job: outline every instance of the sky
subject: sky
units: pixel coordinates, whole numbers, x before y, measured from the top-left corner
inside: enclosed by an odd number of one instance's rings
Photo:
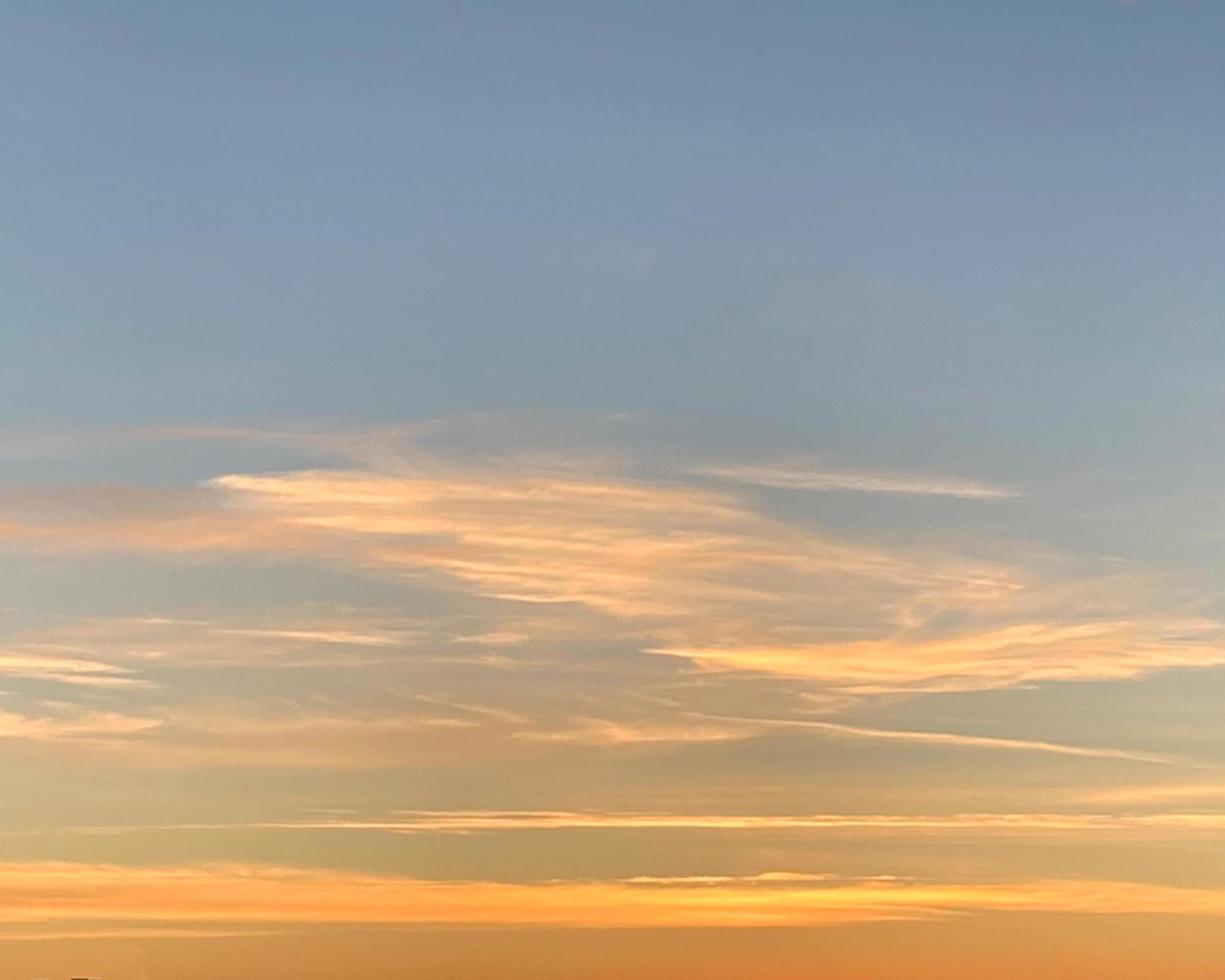
[[[1225,895],[1225,459],[1218,451],[1225,408],[1223,5],[1191,0],[816,0],[806,3],[133,2],[0,2],[0,663],[0,980],[402,977],[454,980],[873,980],[959,976],[1207,980],[1218,975]]]

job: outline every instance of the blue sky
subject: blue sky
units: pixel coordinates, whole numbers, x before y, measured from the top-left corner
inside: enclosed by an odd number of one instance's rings
[[[122,423],[307,416],[389,418],[501,409],[648,410],[860,441],[882,427],[924,431],[935,452],[1001,438],[1017,452],[1034,436],[1079,453],[1133,430],[1203,429],[1220,406],[1207,360],[1218,357],[1221,69],[1216,44],[1225,14],[1211,4],[1076,2],[930,3],[515,5],[443,4],[13,4],[3,44],[4,210],[15,230],[4,250],[4,415],[19,421],[67,419]]]

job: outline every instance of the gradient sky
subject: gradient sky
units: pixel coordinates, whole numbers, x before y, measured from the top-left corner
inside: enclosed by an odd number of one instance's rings
[[[1217,978],[1225,902],[1225,455],[1224,225],[1225,5],[1187,0],[866,0],[796,3],[19,2],[0,5],[0,606],[0,980],[95,975],[117,980],[422,976],[452,980],[875,980],[953,976]]]

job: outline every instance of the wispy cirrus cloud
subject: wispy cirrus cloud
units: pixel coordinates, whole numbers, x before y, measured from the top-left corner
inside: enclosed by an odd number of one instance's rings
[[[390,923],[436,926],[483,925],[564,928],[812,927],[857,922],[936,919],[967,913],[1030,912],[1121,915],[1130,914],[1225,916],[1224,890],[1102,880],[1028,880],[997,883],[928,881],[882,877],[854,878],[774,872],[742,877],[715,875],[664,877],[651,875],[599,881],[549,881],[533,883],[428,880],[322,869],[240,865],[142,867],[56,863],[0,864],[0,922],[28,925],[69,921],[124,931],[133,924]]]
[[[221,620],[148,616],[64,618],[39,628],[23,630],[8,637],[8,650],[0,650],[0,676],[11,658],[13,672],[25,669],[31,673],[60,674],[84,684],[95,674],[114,679],[115,685],[140,683],[134,674],[154,666],[203,667],[323,665],[356,666],[385,661],[397,653],[412,649],[424,635],[420,624],[401,617],[364,615],[357,612],[324,614],[283,612],[273,621],[236,618]]]
[[[794,457],[769,463],[703,466],[695,470],[696,474],[729,482],[780,489],[816,491],[839,491],[876,494],[949,497],[973,500],[994,500],[1019,497],[1019,492],[999,485],[957,477],[890,471],[832,468],[815,457]]]
[[[0,740],[19,740],[33,742],[85,745],[104,745],[121,746],[128,738],[153,731],[162,724],[157,718],[124,714],[116,712],[79,710],[73,705],[60,704],[40,713],[9,711],[0,711]]]
[[[129,763],[156,768],[189,768],[217,766],[291,770],[296,769],[386,769],[409,765],[434,765],[466,759],[492,757],[505,750],[505,740],[499,738],[499,730],[463,712],[451,710],[415,711],[254,700],[232,698],[214,703],[206,700],[161,710],[156,737],[122,748]]]
[[[621,617],[691,616],[718,608],[772,605],[834,579],[845,593],[900,597],[914,590],[1006,589],[1005,573],[981,562],[976,569],[941,567],[800,531],[758,513],[731,496],[680,485],[646,483],[611,474],[525,472],[504,468],[435,471],[409,475],[356,471],[312,471],[280,474],[223,476],[215,481],[237,508],[290,528],[341,536],[372,566],[407,572],[441,574],[453,585],[485,596],[528,603],[571,603]]]
[[[1163,754],[1104,747],[1087,747],[1034,739],[994,737],[959,733],[887,729],[807,719],[773,719],[732,716],[703,716],[711,720],[738,723],[752,726],[757,730],[786,729],[820,733],[831,737],[909,743],[935,746],[1020,752],[1034,752],[1088,758],[1110,759],[1164,765],[1189,766],[1195,763]]]
[[[733,719],[668,719],[654,720],[632,719],[622,720],[582,718],[568,720],[548,726],[514,732],[512,737],[524,741],[564,745],[623,746],[677,743],[704,743],[733,741],[751,737],[761,733],[763,727]]]
[[[151,771],[227,767],[270,771],[387,770],[410,765],[433,766],[494,757],[507,749],[492,734],[473,720],[445,716],[279,711],[275,705],[249,705],[228,715],[199,706],[175,709],[160,708],[141,714],[92,710],[66,703],[51,710],[0,711],[0,744],[27,761],[35,749],[44,749],[38,758],[83,760]]]
[[[1126,620],[1073,623],[1037,622],[1014,624],[983,631],[968,631],[931,639],[913,634],[842,643],[784,643],[713,646],[661,646],[650,649],[657,654],[684,658],[711,672],[751,672],[810,681],[854,694],[917,693],[982,690],[1051,681],[1123,679],[1174,667],[1207,667],[1225,664],[1225,633],[1215,620]]]
[[[41,681],[83,687],[106,688],[148,688],[154,685],[140,677],[130,668],[97,660],[68,657],[36,650],[0,649],[0,676],[18,679]]]
[[[1007,688],[1048,682],[1137,678],[1161,669],[1225,665],[1225,632],[1217,622],[1165,613],[1160,601],[1112,581],[1085,603],[1035,570],[925,545],[855,541],[771,512],[749,496],[673,478],[645,477],[616,459],[403,452],[401,432],[312,434],[303,443],[346,460],[348,468],[226,473],[192,489],[67,487],[54,494],[15,489],[0,495],[10,543],[68,553],[104,550],[262,562],[278,554],[397,582],[421,594],[452,593],[480,613],[466,620],[432,602],[422,623],[353,613],[225,621],[156,619],[85,623],[21,637],[9,646],[14,657],[62,656],[56,678],[85,688],[173,682],[172,669],[273,666],[382,671],[377,682],[342,705],[301,711],[307,691],[294,692],[288,708],[252,705],[246,713],[269,719],[262,728],[237,712],[223,719],[176,704],[158,710],[163,758],[211,763],[241,757],[244,742],[287,764],[386,763],[377,734],[394,726],[377,694],[413,666],[421,694],[447,695],[450,682],[420,669],[431,663],[454,673],[464,664],[527,670],[532,657],[555,686],[547,699],[514,684],[473,684],[467,699],[501,715],[442,717],[405,712],[396,720],[425,745],[449,736],[463,755],[483,738],[520,746],[640,746],[732,741],[769,735],[787,726],[750,721],[742,699],[730,694],[720,719],[695,720],[696,688],[705,677],[748,687],[770,681],[776,719],[802,694],[824,697],[832,713],[862,699]],[[1012,492],[970,480],[808,469],[797,465],[760,472],[717,468],[733,484],[765,479],[889,492],[991,497]],[[1168,762],[1156,754],[937,732],[871,732],[825,719],[808,727],[831,737]],[[673,683],[679,694],[651,705],[631,704],[635,690]],[[595,636],[606,643],[596,660],[539,650],[572,647]],[[517,648],[514,656],[459,655],[456,643]],[[293,433],[264,432],[254,442],[294,443]],[[264,736],[278,726],[296,734],[276,747]],[[69,662],[104,664],[92,672]],[[40,669],[24,659],[13,670]]]
[[[465,834],[483,832],[581,830],[697,831],[702,830],[734,832],[821,831],[910,834],[943,831],[974,834],[1117,833],[1188,831],[1225,833],[1225,813],[1204,813],[1003,812],[928,814],[827,813],[806,814],[704,813],[691,814],[599,811],[517,811],[477,810],[431,811],[401,811],[386,819],[339,818],[274,821],[238,824],[185,824],[156,827],[95,827],[65,828],[56,832],[102,833],[136,833],[150,829],[218,831],[259,828],[281,830],[367,832],[400,834]]]
[[[267,830],[280,832],[413,835],[457,835],[565,831],[710,832],[757,835],[771,832],[902,837],[936,834],[991,837],[1100,834],[1109,833],[1124,837],[1189,833],[1210,836],[1225,834],[1225,812],[1156,812],[1152,813],[1082,812],[830,813],[670,813],[627,811],[520,810],[405,810],[383,817],[363,817],[350,814],[246,822],[58,826],[37,831],[10,831],[6,836],[125,836],[154,832],[219,833]]]
[[[810,814],[677,814],[563,811],[402,811],[388,821],[347,820],[284,822],[275,825],[287,829],[367,829],[398,833],[466,833],[482,831],[597,829],[628,830],[707,830],[761,832],[779,830],[894,832],[902,833],[941,831],[1001,834],[1122,832],[1184,830],[1225,833],[1225,813],[1153,813],[1147,814],[1084,812],[1056,813],[1047,812],[919,814],[830,813]]]
[[[330,562],[357,572],[409,575],[438,587],[522,603],[571,605],[623,618],[694,617],[805,601],[838,589],[830,607],[896,618],[898,606],[920,601],[955,605],[997,599],[1018,585],[1004,566],[947,555],[909,555],[824,535],[763,514],[733,494],[667,481],[635,479],[603,461],[559,461],[534,458],[449,461],[420,456],[383,470],[297,470],[275,473],[229,473],[193,489],[88,486],[10,490],[0,494],[0,540],[11,546],[65,554],[110,552],[261,560],[280,555]]]

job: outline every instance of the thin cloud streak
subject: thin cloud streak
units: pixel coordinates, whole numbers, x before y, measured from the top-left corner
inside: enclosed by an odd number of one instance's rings
[[[22,740],[34,742],[57,743],[73,746],[122,748],[129,738],[154,731],[162,725],[160,719],[102,711],[77,711],[62,709],[58,712],[39,715],[25,714],[9,711],[0,711],[0,740]]]
[[[153,688],[153,684],[135,675],[131,669],[104,662],[46,654],[35,651],[10,650],[0,650],[0,676],[21,679],[43,681],[83,687],[110,688]]]
[[[667,720],[647,721],[616,721],[609,719],[580,719],[565,727],[543,730],[514,732],[512,737],[521,741],[574,745],[612,746],[663,743],[700,743],[734,741],[752,737],[761,730],[734,720],[714,719],[699,723]]]
[[[843,923],[936,919],[959,914],[992,912],[1043,912],[1089,914],[1162,914],[1225,916],[1225,890],[1097,880],[1037,880],[1000,883],[930,882],[883,878],[837,878],[777,872],[738,878],[719,876],[627,879],[525,883],[427,880],[316,869],[244,865],[145,867],[69,864],[0,864],[0,922],[31,925],[51,922],[96,923],[127,931],[132,923],[389,923],[431,925],[491,925],[563,928],[813,927]]]
[[[7,831],[3,836],[119,836],[154,832],[213,833],[258,830],[297,832],[329,832],[404,835],[460,835],[521,832],[598,831],[762,833],[797,832],[909,836],[913,834],[950,833],[958,835],[1023,836],[1050,834],[1133,834],[1183,832],[1211,835],[1225,833],[1225,813],[1157,813],[1051,812],[922,814],[838,813],[794,814],[691,814],[587,811],[407,810],[386,818],[333,817],[223,823],[193,823],[56,827],[35,831]]]
[[[228,622],[152,617],[80,618],[10,637],[7,650],[0,650],[0,676],[11,661],[13,670],[62,674],[64,682],[100,683],[113,676],[113,683],[148,684],[131,676],[136,670],[159,665],[206,667],[256,666],[261,664],[350,666],[384,662],[411,648],[423,634],[403,619],[366,617],[358,614],[322,616],[316,614],[284,615],[280,623],[254,623],[240,619]],[[94,675],[106,675],[93,682]]]
[[[830,469],[822,466],[818,459],[787,459],[771,464],[702,467],[692,471],[697,474],[731,482],[772,488],[817,491],[843,491],[860,493],[952,497],[966,499],[991,500],[1020,497],[1017,491],[991,484],[955,477],[884,471]]]
[[[884,729],[830,722],[795,719],[770,719],[736,716],[702,715],[712,719],[756,725],[766,728],[796,729],[826,733],[834,736],[859,739],[897,741],[932,745],[997,750],[1047,753],[1080,757],[1122,760],[1172,766],[1197,766],[1198,764],[1172,756],[1124,749],[1087,747],[1037,740],[970,735],[954,733]]]
[[[684,658],[711,672],[753,672],[815,682],[855,695],[973,691],[1052,681],[1128,679],[1175,667],[1207,667],[1225,664],[1225,640],[1220,623],[1206,620],[1120,620],[1083,623],[1031,622],[934,639],[905,634],[876,640],[828,643],[697,646],[656,646],[649,653]]]

